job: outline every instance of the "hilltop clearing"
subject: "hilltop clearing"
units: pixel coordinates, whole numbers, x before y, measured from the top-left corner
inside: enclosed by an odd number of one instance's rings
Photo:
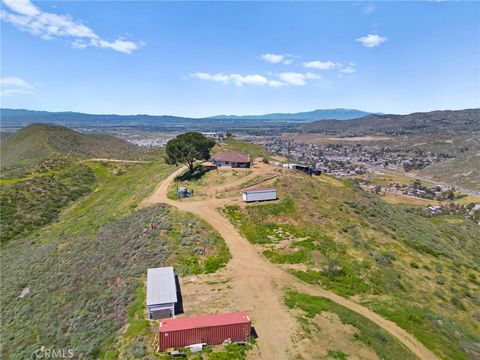
[[[214,225],[226,240],[234,256],[228,267],[243,263],[241,272],[248,278],[247,261],[257,272],[260,267],[265,277],[262,283],[262,292],[270,291],[268,297],[278,297],[279,289],[268,283],[300,284],[277,272],[264,264],[253,262],[254,254],[246,251],[243,237],[236,236],[215,209],[223,207],[223,212],[243,236],[255,246],[254,253],[260,252],[280,269],[313,286],[299,291],[315,296],[315,289],[326,289],[362,304],[396,323],[412,334],[440,357],[464,359],[474,358],[479,330],[477,320],[480,271],[478,260],[480,228],[475,222],[456,215],[429,216],[422,207],[387,203],[380,196],[364,191],[355,184],[325,176],[313,177],[256,161],[252,169],[215,170],[207,171],[189,181],[187,176],[180,185],[196,190],[194,196],[181,202],[172,200],[175,189],[165,182],[146,203],[165,202],[199,215]],[[280,200],[272,203],[245,205],[240,201],[240,190],[253,186],[278,188]],[[248,287],[255,287],[254,282],[233,278],[233,285],[242,300],[242,293],[250,294]],[[266,304],[244,300],[254,310],[265,311]],[[282,312],[281,308],[274,308],[270,304],[271,311]],[[276,356],[281,356],[283,350],[277,349]],[[268,339],[262,339],[268,351]]]
[[[209,199],[202,197],[179,201],[171,200],[166,196],[172,183],[184,170],[179,170],[162,182],[154,194],[143,201],[141,207],[156,203],[167,203],[198,215],[213,225],[225,240],[232,254],[232,259],[228,264],[226,269],[231,275],[230,281],[235,301],[252,316],[255,328],[258,334],[259,358],[266,359],[292,359],[300,352],[315,352],[315,348],[301,349],[299,342],[304,335],[299,331],[296,316],[290,312],[283,302],[283,293],[286,287],[293,287],[303,292],[318,296],[326,297],[360,315],[361,320],[364,316],[372,321],[367,327],[383,339],[385,349],[397,348],[397,352],[391,352],[392,358],[405,359],[413,357],[411,352],[423,359],[434,359],[436,357],[405,331],[366,308],[320,287],[309,285],[297,279],[270,262],[259,254],[257,249],[238,233],[230,222],[218,212],[218,208],[227,204],[239,204],[239,191],[234,189],[251,186],[251,180],[246,180],[243,184],[237,183],[230,188],[225,188],[226,195],[217,194]],[[263,186],[273,179],[263,178],[276,170],[269,165],[256,162],[252,170],[260,179]],[[364,338],[366,345],[369,346],[377,340]],[[257,220],[261,227],[261,214]],[[278,211],[289,207],[279,206]],[[238,205],[233,205],[237,208],[242,208]],[[368,330],[358,330],[363,333]],[[223,176],[221,171],[218,176]]]

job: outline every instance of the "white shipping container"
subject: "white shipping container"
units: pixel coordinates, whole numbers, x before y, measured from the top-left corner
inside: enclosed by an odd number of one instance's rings
[[[276,189],[271,188],[273,189],[260,189],[244,190],[243,193],[243,201],[246,202],[264,201],[275,200],[277,199],[277,194]]]

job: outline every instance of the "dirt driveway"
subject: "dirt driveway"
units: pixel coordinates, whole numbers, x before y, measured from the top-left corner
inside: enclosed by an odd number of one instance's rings
[[[240,234],[230,222],[219,213],[218,208],[229,201],[222,198],[202,201],[174,201],[167,198],[167,192],[170,185],[174,180],[185,168],[181,168],[172,174],[160,184],[156,191],[141,203],[140,208],[157,203],[166,203],[176,207],[181,210],[190,212],[209,222],[219,233],[223,237],[231,252],[232,258],[226,267],[232,275],[231,285],[234,298],[238,305],[238,310],[245,310],[251,315],[253,323],[259,337],[257,341],[261,359],[293,359],[297,353],[296,344],[296,338],[300,332],[296,319],[284,304],[283,299],[285,288],[290,288],[313,295],[325,297],[369,319],[398,339],[415,354],[422,359],[437,359],[435,355],[411,335],[400,327],[363,306],[334,293],[303,282],[274,265],[257,252],[256,248],[244,238]]]

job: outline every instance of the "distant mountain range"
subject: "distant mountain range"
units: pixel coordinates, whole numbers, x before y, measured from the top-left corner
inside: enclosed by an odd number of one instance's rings
[[[193,118],[164,115],[148,115],[144,114],[132,115],[100,114],[102,115],[73,112],[59,112],[37,111],[21,109],[6,109],[0,109],[0,116],[2,127],[14,126],[15,127],[23,126],[34,123],[46,123],[77,127],[80,126],[141,126],[180,126],[189,127],[208,124],[220,126],[235,123],[239,120],[243,120],[245,124],[263,122],[270,122],[274,121],[286,123],[297,122],[306,122],[315,120],[330,119],[342,120],[355,118],[370,114],[363,111],[352,109],[342,109],[316,110],[309,112],[294,113],[290,114],[283,113],[259,115],[246,115],[242,116],[230,115],[224,115],[202,118]]]
[[[384,114],[374,114],[352,109],[317,110],[290,114],[282,113],[259,115],[247,115],[243,116],[223,115],[206,118],[192,118],[163,115],[158,116],[146,115],[118,115],[112,114],[98,115],[73,112],[52,112],[15,109],[0,109],[0,119],[2,129],[17,129],[35,123],[43,123],[61,125],[78,129],[88,129],[97,130],[101,128],[135,128],[143,130],[164,131],[217,131],[251,129],[268,129],[264,131],[289,132],[293,131],[330,134],[336,134],[344,136],[381,133],[394,135],[411,134],[418,134],[422,132],[434,133],[441,131],[450,131],[475,132],[480,131],[480,109],[450,110],[442,110],[427,112],[419,112],[406,115]]]
[[[360,117],[371,114],[371,113],[355,109],[335,108],[337,109],[319,109],[307,112],[289,113],[275,113],[259,115],[224,115],[214,116],[211,118],[222,119],[251,120],[279,120],[302,121],[308,121],[329,119],[344,120],[359,118]]]

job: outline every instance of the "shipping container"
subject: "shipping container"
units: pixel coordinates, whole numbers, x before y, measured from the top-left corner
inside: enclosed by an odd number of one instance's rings
[[[243,201],[246,202],[264,201],[275,200],[277,199],[277,193],[276,189],[272,188],[268,189],[250,189],[244,190],[242,191],[243,197]]]
[[[164,351],[169,348],[183,347],[194,344],[203,343],[210,345],[214,345],[221,344],[227,340],[236,341],[247,341],[251,331],[251,321],[246,312],[237,312],[236,313],[218,314],[209,315],[184,318],[166,319],[160,321],[159,330],[159,347],[160,351]]]

